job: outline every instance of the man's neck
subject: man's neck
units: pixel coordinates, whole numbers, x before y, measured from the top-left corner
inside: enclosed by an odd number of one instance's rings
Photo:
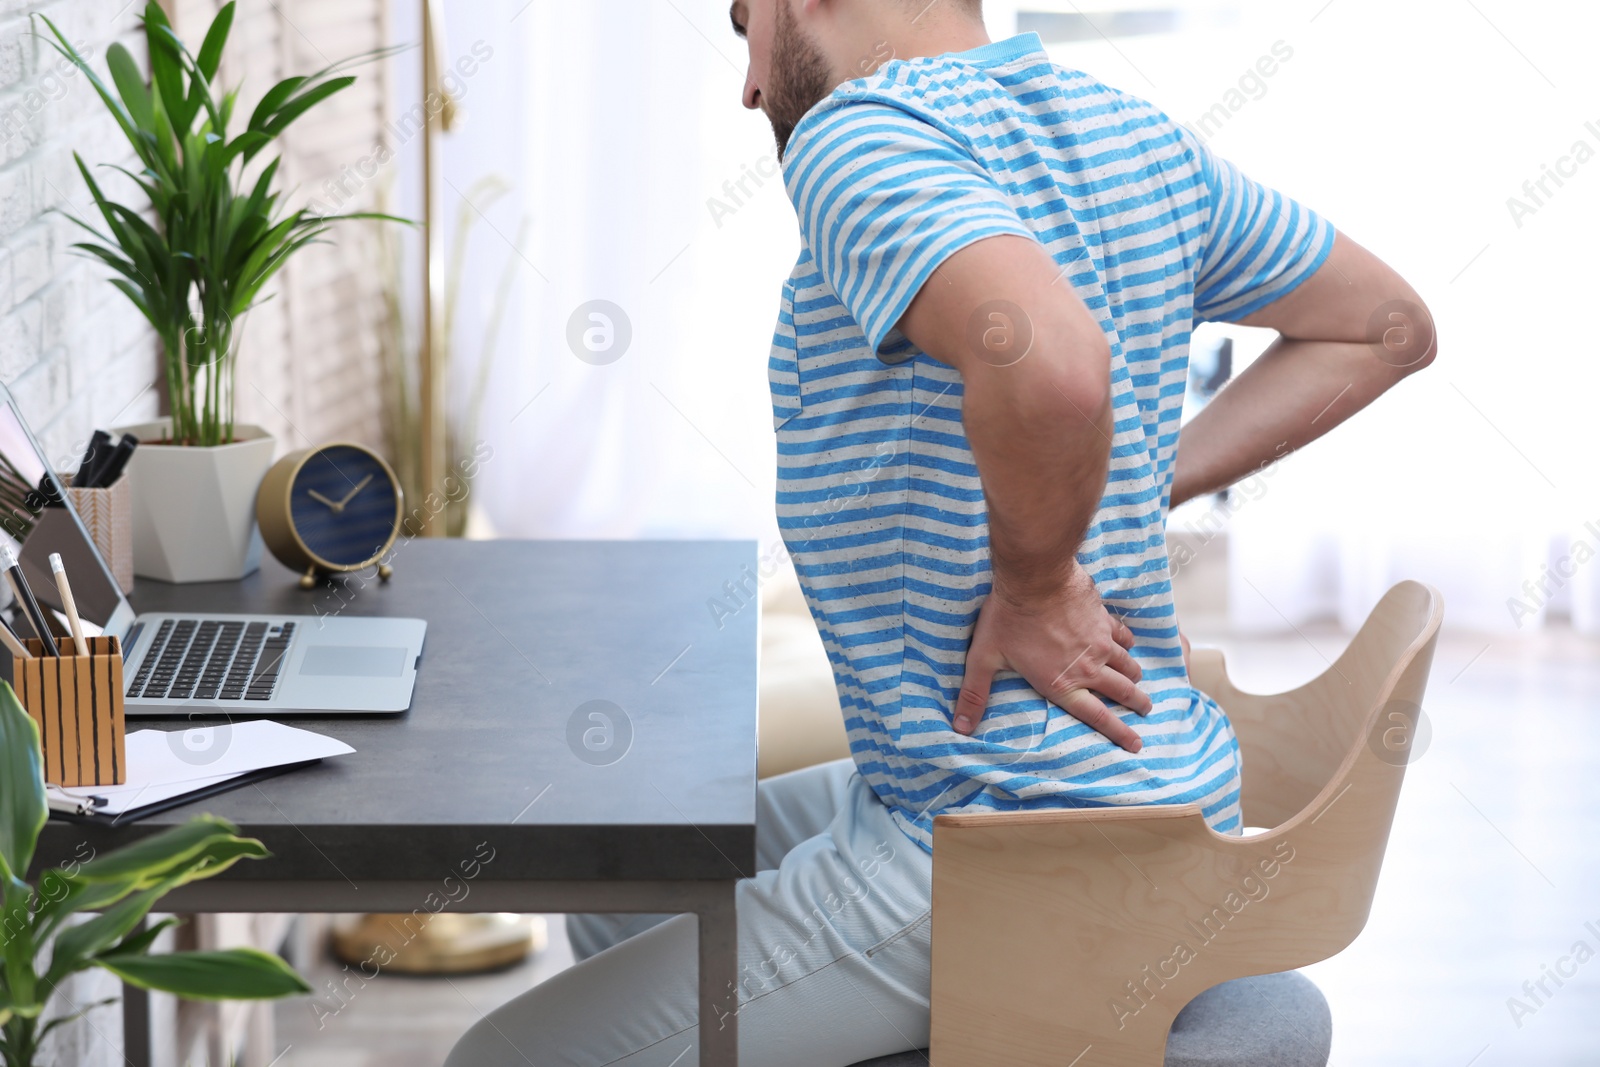
[[[917,18],[884,20],[850,34],[855,41],[868,43],[859,49],[861,55],[837,72],[840,82],[863,77],[890,60],[906,60],[968,50],[992,43],[981,20],[956,12],[939,12],[938,7],[952,3],[952,0],[933,0]]]

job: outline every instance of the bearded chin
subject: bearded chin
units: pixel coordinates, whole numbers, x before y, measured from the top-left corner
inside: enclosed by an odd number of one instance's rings
[[[797,26],[786,0],[778,0],[774,37],[772,84],[768,97],[767,114],[772,127],[779,160],[783,159],[789,139],[800,120],[814,105],[826,97],[834,87],[826,56]]]
[[[776,145],[777,157],[781,163],[784,159],[788,142],[794,128],[794,123],[789,121],[782,121],[775,117],[770,117],[771,124]]]

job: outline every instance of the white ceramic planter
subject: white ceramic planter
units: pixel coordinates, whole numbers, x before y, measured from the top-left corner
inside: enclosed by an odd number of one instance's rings
[[[213,447],[185,447],[150,443],[170,435],[170,422],[162,421],[119,428],[114,434],[131,433],[141,441],[127,468],[132,506],[134,568],[136,575],[177,583],[235,580],[258,570],[263,545],[255,520],[255,499],[259,484],[274,459],[276,441],[259,426],[235,425],[235,443]]]

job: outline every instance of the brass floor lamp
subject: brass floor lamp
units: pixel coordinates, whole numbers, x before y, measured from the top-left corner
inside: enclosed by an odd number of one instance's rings
[[[458,974],[509,966],[546,947],[549,937],[543,917],[503,913],[467,914],[422,912],[422,917],[414,913],[373,913],[334,920],[330,941],[334,954],[343,962],[356,964],[377,958],[380,948],[388,948],[385,970],[409,974]],[[442,83],[440,58],[444,50],[443,19],[436,0],[421,0],[423,130],[421,139],[424,254],[421,267],[424,296],[419,352],[420,475],[423,486],[437,486],[446,465],[445,384],[434,355],[442,349],[438,333],[443,322],[440,243],[434,225],[435,162],[433,155],[434,126],[447,133],[455,121],[456,105]],[[438,536],[440,524],[426,520],[422,536]]]

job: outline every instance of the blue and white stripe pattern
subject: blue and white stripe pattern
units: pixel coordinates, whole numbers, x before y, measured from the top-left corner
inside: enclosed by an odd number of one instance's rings
[[[802,230],[803,252],[785,288],[769,368],[778,450],[777,517],[834,669],[852,752],[861,773],[912,839],[931,851],[932,815],[950,811],[1196,802],[1219,832],[1239,830],[1239,749],[1222,709],[1190,686],[1181,658],[1164,529],[1193,322],[1198,318],[1238,319],[1288,292],[1318,268],[1332,247],[1334,230],[1314,214],[1240,174],[1153,106],[1048,61],[1035,34],[965,52],[889,63],[869,78],[846,83],[808,113],[791,136],[783,170]],[[1152,714],[1120,713],[1143,737],[1142,753],[1130,755],[1044,700],[1013,673],[1000,674],[978,734],[966,738],[950,729],[950,715],[979,606],[991,587],[985,507],[978,473],[961,425],[962,384],[956,371],[913,348],[894,325],[939,264],[962,247],[998,233],[1037,238],[1110,338],[1114,435],[1106,492],[1078,555],[1110,609],[1130,624]]]

